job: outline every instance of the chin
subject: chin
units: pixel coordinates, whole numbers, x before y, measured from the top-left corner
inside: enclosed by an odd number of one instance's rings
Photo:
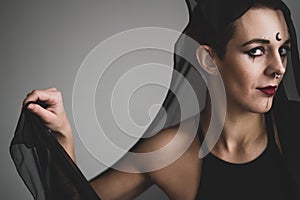
[[[251,112],[263,114],[266,113],[271,110],[273,102],[273,98],[271,99],[269,99],[265,101],[260,102],[257,104],[253,106],[251,106],[252,108],[251,110],[253,111]]]

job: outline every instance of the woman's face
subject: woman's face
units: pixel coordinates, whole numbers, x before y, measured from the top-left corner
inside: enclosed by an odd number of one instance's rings
[[[219,59],[216,55],[214,59],[222,76],[225,86],[227,97],[229,111],[236,112],[245,112],[263,113],[268,111],[271,107],[274,95],[277,88],[282,79],[285,71],[287,59],[287,54],[290,44],[288,31],[284,17],[280,10],[274,10],[263,7],[257,7],[249,10],[240,18],[235,23],[236,27],[236,31],[234,35],[227,45],[226,53],[223,59]]]

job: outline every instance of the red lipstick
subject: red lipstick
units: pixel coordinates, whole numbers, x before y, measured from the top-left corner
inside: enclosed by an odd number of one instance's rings
[[[258,88],[260,91],[268,96],[272,96],[275,95],[277,86],[269,86],[262,88]]]

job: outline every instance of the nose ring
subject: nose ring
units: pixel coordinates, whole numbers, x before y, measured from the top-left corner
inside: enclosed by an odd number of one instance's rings
[[[276,72],[275,71],[275,75],[274,73],[276,79],[278,79],[282,76]]]

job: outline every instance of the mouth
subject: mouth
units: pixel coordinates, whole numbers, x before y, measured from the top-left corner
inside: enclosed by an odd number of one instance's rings
[[[277,86],[268,86],[266,87],[260,88],[256,88],[259,90],[263,93],[268,96],[274,96],[276,94]]]

